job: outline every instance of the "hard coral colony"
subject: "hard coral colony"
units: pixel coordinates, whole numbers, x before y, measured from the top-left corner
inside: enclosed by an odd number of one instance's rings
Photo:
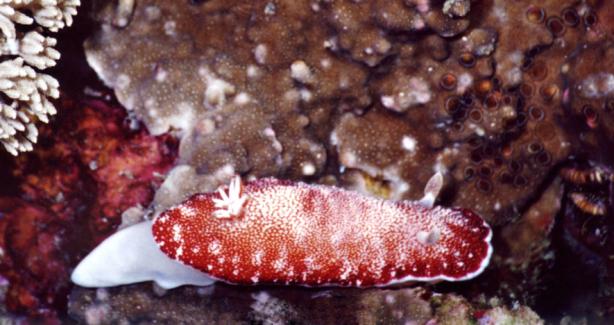
[[[75,283],[85,286],[105,286],[137,281],[154,280],[163,287],[173,287],[184,284],[210,284],[214,279],[239,284],[292,284],[310,286],[385,286],[418,281],[455,281],[471,279],[481,273],[488,264],[492,252],[490,227],[479,217],[469,210],[431,207],[443,181],[441,174],[436,174],[427,185],[424,198],[421,202],[379,200],[334,187],[297,183],[270,178],[254,180],[243,185],[237,175],[226,191],[220,188],[217,193],[198,194],[163,213],[151,223],[147,221],[119,232],[103,243],[78,266],[72,277]],[[160,250],[173,259],[207,274],[202,276],[154,251],[151,233]],[[142,244],[136,245],[139,252],[130,253],[126,240],[132,243],[141,239]]]

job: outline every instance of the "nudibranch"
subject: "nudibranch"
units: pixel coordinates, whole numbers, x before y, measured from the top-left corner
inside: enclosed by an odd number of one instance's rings
[[[433,207],[434,199],[444,183],[441,174],[435,174],[426,186],[424,199],[417,201],[393,201],[378,199],[332,186],[312,185],[268,178],[242,183],[238,176],[225,186],[212,193],[196,194],[184,202],[162,213],[152,222],[146,221],[118,232],[95,249],[73,272],[72,280],[79,285],[96,287],[151,280],[166,288],[187,284],[206,285],[218,280],[236,284],[283,284],[309,286],[343,286],[362,287],[387,286],[422,281],[431,282],[468,280],[480,274],[488,264],[492,253],[491,239],[492,231],[485,221],[468,209]]]

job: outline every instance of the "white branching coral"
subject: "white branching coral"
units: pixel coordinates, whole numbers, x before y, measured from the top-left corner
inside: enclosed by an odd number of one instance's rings
[[[61,54],[53,48],[56,44],[56,39],[42,35],[43,29],[56,32],[66,26],[71,26],[81,0],[0,0],[0,142],[9,153],[16,155],[20,152],[31,151],[37,140],[38,132],[35,124],[38,120],[46,124],[51,116],[57,113],[49,98],[59,98],[59,85],[56,79],[39,71],[54,66]],[[15,24],[23,26],[16,29]]]

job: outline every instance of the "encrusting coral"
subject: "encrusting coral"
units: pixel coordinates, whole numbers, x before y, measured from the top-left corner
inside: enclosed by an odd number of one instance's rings
[[[38,120],[47,124],[49,117],[56,114],[56,110],[50,99],[59,97],[58,81],[49,75],[39,71],[54,66],[61,55],[54,47],[57,39],[41,34],[44,29],[54,32],[72,24],[72,17],[76,15],[80,0],[0,0],[0,61],[0,90],[3,95],[0,101],[0,141],[6,150],[15,156],[20,152],[31,151],[38,138],[38,131],[35,124]],[[22,26],[33,27],[23,29]],[[26,13],[31,13],[31,17]]]

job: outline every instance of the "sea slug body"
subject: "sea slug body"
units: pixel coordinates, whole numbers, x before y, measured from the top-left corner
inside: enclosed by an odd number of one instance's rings
[[[492,234],[490,227],[476,214],[466,209],[431,207],[442,181],[440,174],[434,191],[432,181],[427,186],[425,200],[417,202],[381,200],[331,186],[311,185],[268,178],[260,179],[242,184],[237,176],[228,187],[212,193],[196,194],[181,204],[166,211],[154,220],[152,228],[153,236],[161,251],[169,257],[203,272],[214,279],[239,284],[285,284],[311,286],[349,286],[360,287],[385,286],[417,281],[457,281],[470,279],[481,273],[488,264],[492,251],[490,241]]]

